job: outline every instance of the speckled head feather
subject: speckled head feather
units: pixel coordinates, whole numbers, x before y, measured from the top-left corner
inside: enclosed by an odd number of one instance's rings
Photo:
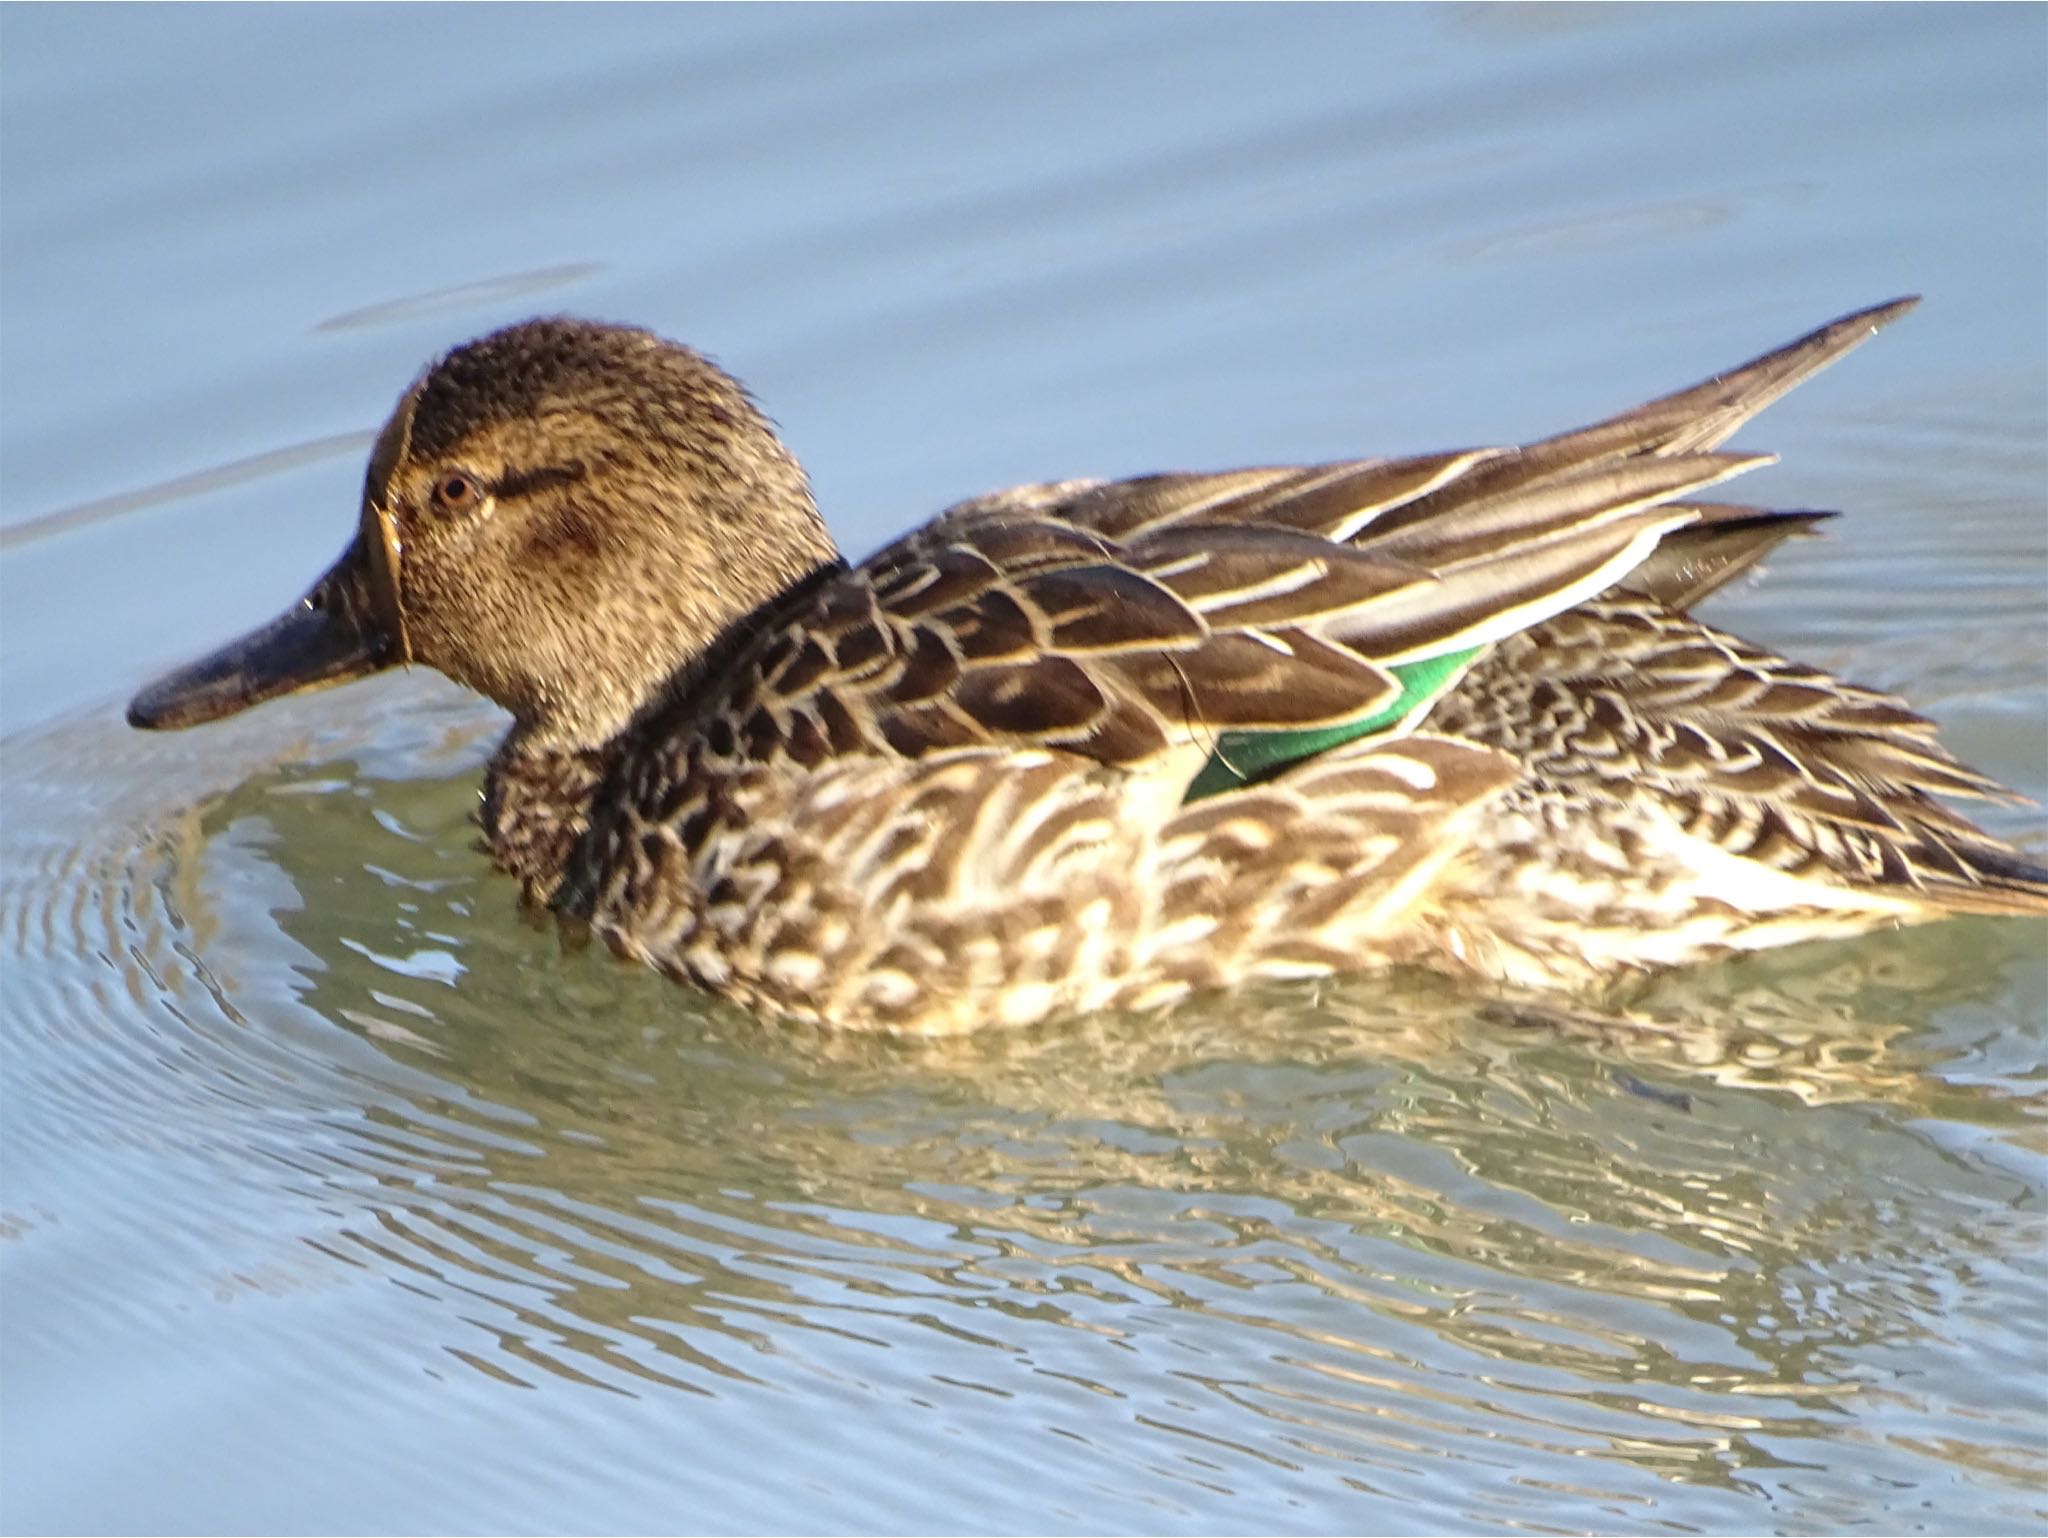
[[[535,740],[584,747],[605,741],[668,677],[711,646],[732,623],[836,555],[801,468],[741,386],[700,354],[642,330],[551,317],[509,327],[450,352],[420,376],[381,435],[365,488],[365,539],[379,517],[394,526],[399,553],[395,585],[412,655],[497,700]]]

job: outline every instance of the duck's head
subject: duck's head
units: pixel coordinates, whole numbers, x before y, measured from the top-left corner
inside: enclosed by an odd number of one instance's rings
[[[356,538],[300,602],[274,621],[140,691],[127,712],[133,726],[172,729],[218,719],[275,697],[344,681],[417,660],[486,695],[511,712],[522,729],[566,746],[598,743],[617,731],[660,685],[738,619],[837,555],[799,466],[738,383],[695,352],[643,331],[560,317],[523,322],[456,349],[429,367],[403,396],[371,452]]]

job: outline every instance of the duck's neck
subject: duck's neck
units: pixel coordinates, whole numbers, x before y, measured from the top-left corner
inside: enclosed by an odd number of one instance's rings
[[[520,881],[522,902],[538,907],[550,904],[578,842],[588,828],[594,799],[605,775],[610,753],[608,745],[589,747],[555,744],[516,726],[496,751],[487,770],[480,819],[489,851],[499,867]]]
[[[614,765],[633,760],[642,747],[661,756],[687,741],[708,698],[723,692],[755,645],[781,625],[792,622],[824,586],[847,569],[837,552],[726,628],[711,646],[684,660],[640,701],[639,708],[623,721],[606,721],[596,731],[566,732],[559,720],[517,721],[494,755],[487,770],[481,819],[488,848],[499,866],[520,881],[524,902],[557,907],[561,885]]]

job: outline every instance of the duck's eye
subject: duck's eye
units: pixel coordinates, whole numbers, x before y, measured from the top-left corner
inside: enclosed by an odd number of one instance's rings
[[[484,500],[481,484],[476,477],[466,472],[455,471],[444,474],[436,483],[433,494],[436,508],[443,513],[460,514],[472,511]]]

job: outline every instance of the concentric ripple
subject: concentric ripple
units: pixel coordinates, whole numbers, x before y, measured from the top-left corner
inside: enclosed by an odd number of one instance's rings
[[[1614,1012],[1507,1007],[1409,978],[1231,995],[1158,1018],[916,1050],[776,1032],[525,924],[473,845],[474,780],[495,723],[442,687],[399,679],[188,738],[142,738],[97,715],[8,742],[4,893],[8,1301],[48,1326],[7,1346],[9,1380],[61,1404],[65,1363],[112,1343],[135,1364],[130,1417],[175,1442],[176,1405],[196,1381],[301,1407],[303,1447],[341,1522],[391,1509],[338,1473],[381,1448],[383,1486],[483,1525],[624,1524],[686,1498],[698,1526],[785,1525],[830,1509],[844,1525],[1675,1528],[1848,1523],[1882,1479],[1901,1528],[2039,1523],[2047,1469],[2028,1370],[2048,1347],[2030,1268],[2041,1241],[2040,965],[2006,926],[1966,923],[1691,975]],[[400,1465],[360,1429],[391,1413],[421,1415]],[[259,1471],[231,1508],[251,1521],[282,1506]],[[602,1465],[550,1460],[555,1442],[606,1448]]]

